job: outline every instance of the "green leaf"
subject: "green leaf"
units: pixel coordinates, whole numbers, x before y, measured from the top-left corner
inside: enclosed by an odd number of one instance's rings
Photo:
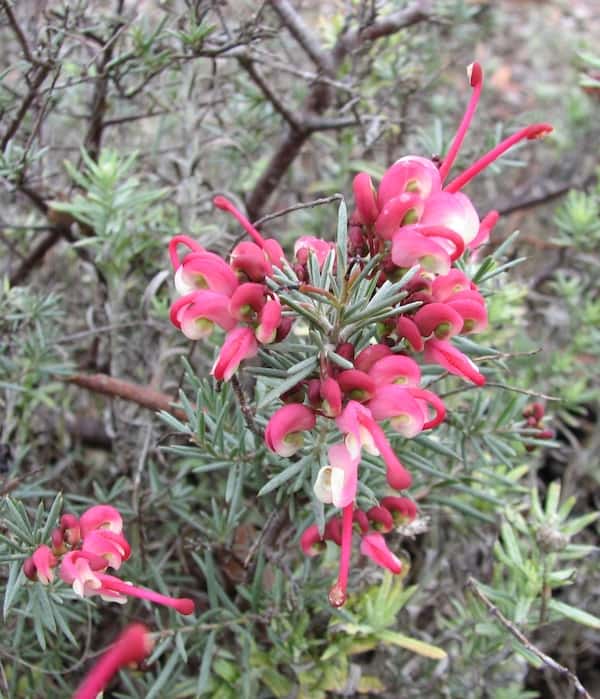
[[[446,651],[436,646],[427,643],[404,635],[397,632],[386,630],[378,633],[378,637],[384,642],[399,646],[425,657],[437,660],[443,659],[447,657]]]
[[[600,618],[570,605],[552,598],[548,604],[549,608],[560,615],[568,618],[577,623],[596,629],[600,629]]]
[[[210,678],[210,671],[215,651],[216,630],[214,630],[209,633],[204,650],[200,667],[196,689],[196,694],[199,695],[206,691]]]

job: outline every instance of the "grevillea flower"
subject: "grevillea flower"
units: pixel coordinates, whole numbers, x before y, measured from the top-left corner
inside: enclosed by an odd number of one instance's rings
[[[259,322],[256,328],[255,333],[257,340],[262,344],[268,344],[274,341],[277,336],[277,331],[281,323],[282,317],[282,310],[281,305],[278,299],[269,299],[260,311]]]
[[[420,220],[424,209],[423,201],[419,195],[413,193],[405,192],[387,201],[383,206],[374,226],[377,235],[385,240],[391,239],[393,234],[397,232],[400,227]]]
[[[425,344],[424,356],[426,361],[440,365],[452,374],[459,376],[468,380],[477,385],[481,386],[485,384],[485,378],[477,369],[474,363],[464,354],[447,341],[433,339],[429,339]]]
[[[176,598],[164,595],[148,589],[137,587],[114,576],[103,573],[97,573],[96,575],[102,586],[95,592],[108,601],[121,601],[123,597],[133,597],[171,608],[183,615],[189,615],[193,613],[195,608],[195,603],[190,598]]]
[[[392,260],[397,267],[408,268],[418,264],[428,272],[438,274],[445,274],[450,270],[451,260],[447,251],[438,243],[414,230],[399,229],[392,237],[392,247],[391,254]]]
[[[413,320],[406,316],[399,316],[396,322],[396,333],[399,339],[405,339],[412,351],[419,352],[423,350],[424,344],[423,339],[417,326]]]
[[[342,391],[348,398],[360,402],[366,402],[374,395],[376,386],[374,379],[368,374],[357,369],[351,369],[340,372],[336,378]]]
[[[57,560],[51,549],[46,545],[39,545],[29,560],[32,562],[28,564],[26,571],[27,577],[32,579],[36,579],[43,584],[47,585],[53,582],[54,578],[54,568],[57,564]]]
[[[270,419],[265,430],[265,442],[269,449],[284,457],[289,457],[301,448],[304,442],[303,431],[314,429],[316,422],[315,412],[302,404],[288,404],[278,409]]]
[[[384,506],[375,506],[366,511],[366,516],[371,523],[374,529],[382,533],[386,533],[392,530],[394,522],[391,514]]]
[[[244,283],[238,287],[229,300],[229,312],[236,320],[249,322],[255,320],[258,316],[266,302],[266,288],[263,284],[255,283]]]
[[[75,546],[80,542],[81,535],[79,519],[74,514],[64,513],[60,519],[60,529],[63,535],[63,541],[71,546]]]
[[[451,298],[446,305],[458,313],[461,317],[463,322],[462,325],[461,333],[465,334],[483,331],[487,327],[488,321],[486,305],[476,300],[465,298],[459,298],[455,299]]]
[[[320,501],[327,504],[331,503],[337,507],[343,508],[355,500],[356,494],[359,456],[352,456],[344,444],[338,444],[329,448],[328,452],[329,458],[329,465],[320,469],[314,487],[315,494]]]
[[[353,181],[353,190],[356,207],[362,223],[369,225],[373,225],[379,214],[379,208],[377,200],[377,195],[370,176],[363,172],[356,175]]]
[[[321,400],[321,409],[324,415],[328,417],[337,417],[342,411],[342,391],[339,383],[330,376],[319,382],[319,392]]]
[[[420,332],[423,337],[428,337],[432,335],[439,339],[447,339],[455,335],[460,333],[463,327],[463,318],[460,313],[451,306],[451,304],[434,302],[435,303],[426,304],[419,308],[414,317],[414,321],[418,327]]]
[[[387,546],[384,538],[381,533],[376,532],[365,535],[362,539],[360,550],[362,554],[368,557],[380,566],[390,571],[395,574],[401,573],[402,569],[402,563],[399,558],[392,553]]]
[[[345,443],[351,456],[355,458],[360,454],[361,448],[365,448],[369,453],[380,454],[386,464],[386,472],[388,483],[395,489],[404,489],[409,487],[411,483],[411,475],[400,462],[394,453],[382,429],[375,421],[370,411],[359,403],[352,400],[348,403],[341,416],[336,419],[336,423],[342,432],[346,434]]]
[[[83,541],[81,550],[105,558],[107,565],[116,570],[121,566],[122,562],[128,560],[131,554],[131,548],[124,536],[104,529],[98,529],[88,532]]]
[[[63,581],[72,586],[75,593],[80,597],[91,596],[99,593],[102,584],[98,577],[98,572],[105,570],[108,565],[108,561],[103,557],[93,553],[78,550],[69,552],[62,559],[60,570],[60,576]]]
[[[256,282],[260,282],[264,281],[265,277],[272,275],[272,266],[261,247],[249,241],[242,241],[235,246],[230,255],[230,263],[232,268],[241,277]]]
[[[319,267],[322,267],[329,253],[335,247],[332,243],[310,236],[301,236],[296,241],[294,247],[294,254],[299,264],[303,265],[307,263],[309,254],[312,252],[315,256]]]
[[[421,372],[417,363],[412,359],[403,355],[389,355],[377,360],[369,370],[369,375],[375,381],[377,388],[389,384],[396,384],[402,386],[418,386],[421,378]]]
[[[460,192],[453,194],[445,191],[434,194],[426,200],[422,216],[418,222],[423,225],[432,225],[443,226],[459,234],[466,245],[472,242],[477,235],[480,227],[480,222],[476,211],[468,197]]]
[[[109,505],[97,505],[90,508],[83,513],[79,520],[79,526],[82,538],[90,532],[94,530],[107,530],[120,535],[123,529],[123,520],[117,509]]]
[[[372,400],[368,402],[368,407],[375,419],[379,421],[389,419],[391,428],[406,438],[412,438],[423,430],[425,419],[421,406],[408,390],[397,385],[390,385],[380,387]]]
[[[209,290],[199,290],[186,295],[175,300],[171,306],[170,313],[170,321],[190,339],[197,340],[209,336],[212,332],[215,324],[227,331],[235,327],[236,321],[232,316],[229,309],[229,297]]]
[[[258,351],[258,345],[254,333],[251,328],[245,327],[238,327],[228,332],[226,338],[211,372],[217,381],[229,381],[238,368],[241,362],[248,358],[254,357]]]
[[[120,669],[135,663],[141,663],[152,652],[154,645],[150,632],[143,624],[133,623],[126,627],[117,639],[101,657],[90,671],[74,695],[72,699],[95,699],[105,689],[112,678]]]
[[[314,524],[306,529],[301,536],[300,541],[301,548],[305,555],[312,557],[317,555],[323,551],[325,547],[325,543],[324,540],[319,533],[318,527]]]
[[[220,257],[213,253],[205,251],[188,253],[175,272],[174,279],[175,287],[180,294],[184,295],[196,290],[206,289],[229,296],[234,292],[238,285],[238,279],[231,267]]]
[[[390,513],[396,526],[409,522],[415,519],[417,512],[416,504],[408,498],[395,496],[388,496],[381,499],[381,506],[387,509]]]
[[[393,354],[390,348],[386,345],[378,343],[378,344],[369,345],[357,355],[354,363],[356,368],[364,372],[369,373],[373,365],[382,358],[390,356]]]
[[[444,302],[459,292],[466,291],[471,289],[471,281],[464,273],[457,269],[452,269],[447,274],[437,276],[433,281],[431,287],[432,298],[437,302]]]
[[[441,189],[441,181],[438,169],[432,161],[418,156],[405,156],[396,161],[386,172],[381,180],[378,191],[378,202],[380,209],[391,199],[405,192],[417,193],[423,200]]]

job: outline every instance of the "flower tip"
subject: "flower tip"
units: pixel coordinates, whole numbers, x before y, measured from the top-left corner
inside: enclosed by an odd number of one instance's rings
[[[218,195],[213,198],[213,202],[214,206],[220,209],[225,210],[230,210],[231,204],[228,199],[220,195]]]
[[[554,130],[553,125],[546,123],[539,124],[535,124],[529,127],[529,131],[527,135],[527,140],[533,140],[545,138],[549,134]]]
[[[329,602],[333,607],[337,608],[341,607],[345,604],[346,600],[346,593],[340,584],[336,583],[330,590],[328,596]]]
[[[481,84],[483,79],[483,72],[481,66],[478,62],[472,62],[467,68],[467,73],[471,87],[475,87]]]
[[[180,614],[185,615],[190,615],[194,613],[195,609],[195,604],[193,600],[188,598],[182,598],[177,601],[177,605],[175,608]]]

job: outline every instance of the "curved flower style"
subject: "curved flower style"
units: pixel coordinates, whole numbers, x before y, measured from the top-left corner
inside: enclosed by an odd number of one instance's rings
[[[117,639],[95,664],[73,696],[73,699],[95,699],[107,686],[111,679],[121,668],[129,666],[134,663],[141,663],[153,651],[154,643],[147,627],[138,623],[128,625],[120,634]]]
[[[426,361],[438,364],[452,374],[459,376],[468,380],[477,385],[481,386],[485,384],[485,378],[477,369],[474,363],[465,355],[448,342],[435,339],[430,339],[425,344],[424,356]]]
[[[396,574],[402,573],[402,563],[399,558],[394,555],[389,549],[382,534],[376,532],[367,535],[363,537],[360,549],[362,554],[367,556],[380,566]]]

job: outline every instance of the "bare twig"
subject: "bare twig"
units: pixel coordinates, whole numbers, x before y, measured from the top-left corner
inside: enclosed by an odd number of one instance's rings
[[[339,194],[332,195],[332,196],[321,198],[306,202],[296,204],[266,215],[257,220],[253,224],[255,227],[274,219],[302,209],[311,208],[321,205],[327,204],[336,201],[340,201],[343,199],[343,195]]]
[[[27,61],[32,64],[36,64],[37,62],[32,53],[26,37],[13,12],[9,0],[2,0],[2,7],[4,8],[10,24],[22,49],[24,55]]]
[[[174,398],[161,392],[156,391],[147,387],[103,374],[77,374],[67,377],[65,381],[97,393],[123,399],[154,411],[164,411],[169,413],[181,420],[187,420],[187,416],[183,410],[173,406]]]
[[[327,74],[333,74],[335,69],[331,54],[330,54],[322,48],[318,40],[311,31],[302,18],[288,0],[270,0],[270,4],[279,16],[283,23],[292,35],[320,70]]]
[[[481,590],[478,586],[476,581],[473,577],[469,577],[466,583],[466,587],[479,599],[489,611],[501,624],[508,631],[530,652],[540,659],[546,666],[569,680],[578,694],[586,699],[594,699],[584,687],[578,677],[570,670],[556,661],[538,648],[508,619],[501,612]]]
[[[231,380],[232,387],[236,396],[247,426],[261,441],[263,439],[263,435],[255,421],[254,414],[248,403],[247,398],[239,381],[238,377],[234,375]]]
[[[9,141],[13,138],[33,101],[36,97],[39,89],[50,71],[52,66],[49,64],[43,64],[38,67],[32,80],[31,85],[16,114],[6,131],[0,142],[0,150],[4,151]]]

